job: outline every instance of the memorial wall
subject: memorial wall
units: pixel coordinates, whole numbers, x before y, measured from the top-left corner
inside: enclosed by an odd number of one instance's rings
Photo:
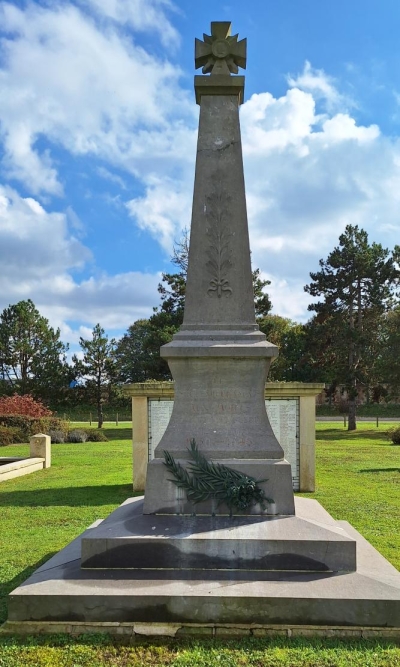
[[[297,492],[300,488],[299,471],[299,398],[289,398],[275,399],[269,398],[265,402],[267,412],[272,429],[285,454],[285,459],[291,464],[293,487]],[[173,399],[149,399],[148,404],[148,460],[153,459],[155,449],[162,437],[170,420],[174,403]]]
[[[315,398],[325,386],[319,383],[271,382],[265,384],[265,405],[273,431],[284,451],[286,460],[292,465],[293,487],[295,491],[313,492],[315,488]],[[149,382],[126,385],[123,391],[132,397],[133,455],[133,487],[135,491],[143,491],[146,480],[148,461],[152,460],[154,451],[162,436],[171,417],[174,401],[174,382],[153,382]]]

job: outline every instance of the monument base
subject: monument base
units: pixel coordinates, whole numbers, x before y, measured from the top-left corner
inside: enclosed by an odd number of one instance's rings
[[[273,501],[273,503],[267,503],[264,510],[258,504],[248,510],[248,515],[294,515],[295,511],[293,492],[293,487],[290,464],[285,460],[247,459],[220,459],[212,462],[222,464],[239,471],[258,480],[267,480],[258,484],[265,492],[265,495]],[[225,515],[231,514],[225,503],[218,504],[214,499],[194,505],[187,501],[185,492],[177,487],[172,480],[172,474],[167,470],[163,459],[154,459],[149,462],[147,469],[146,492],[144,500],[143,513],[148,514]],[[177,460],[183,467],[187,467],[188,460]],[[244,516],[242,512],[237,516]]]
[[[312,511],[310,516],[203,516],[143,515],[143,500],[132,499],[127,503],[121,506],[105,521],[91,531],[90,535],[82,538],[81,567],[88,569],[117,569],[206,570],[276,571],[335,572],[356,570],[356,543],[330,516],[316,501],[310,501]]]
[[[351,573],[318,572],[205,569],[181,569],[181,561],[177,558],[173,569],[82,569],[81,564],[81,543],[96,536],[97,527],[91,528],[42,566],[9,596],[9,619],[2,632],[112,632],[131,635],[228,634],[231,627],[242,629],[243,633],[316,634],[400,637],[400,573],[346,522],[336,522],[313,500],[296,497],[296,517],[276,518],[282,522],[299,519],[324,531],[334,526],[337,534],[341,532],[357,544],[357,570]],[[121,526],[128,532],[135,508],[139,511],[140,499],[131,499],[99,524],[103,529],[116,530],[115,517],[120,516]],[[153,519],[154,533],[157,529],[158,517],[148,517]]]

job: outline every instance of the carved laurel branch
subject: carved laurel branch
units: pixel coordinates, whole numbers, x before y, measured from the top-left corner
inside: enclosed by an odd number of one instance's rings
[[[220,504],[226,502],[232,516],[233,507],[241,512],[253,506],[259,504],[264,511],[267,503],[274,503],[272,499],[268,498],[258,484],[268,480],[257,480],[240,472],[218,463],[209,462],[199,451],[194,439],[192,439],[188,450],[192,461],[187,469],[183,468],[180,463],[176,463],[170,452],[164,451],[164,464],[175,479],[170,479],[177,487],[185,490],[189,501],[194,504],[214,498]]]
[[[208,260],[206,266],[211,277],[207,294],[212,297],[216,296],[220,299],[223,295],[229,298],[232,294],[232,290],[227,276],[229,271],[232,266],[231,258],[230,241],[231,233],[226,222],[227,212],[227,205],[231,198],[222,192],[220,185],[207,199],[207,218],[209,225],[207,229],[207,234],[210,240],[210,244],[207,251]]]

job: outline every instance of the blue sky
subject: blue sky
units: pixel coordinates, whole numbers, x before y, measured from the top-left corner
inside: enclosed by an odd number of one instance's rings
[[[75,349],[80,335],[87,336],[98,321],[112,336],[120,336],[135,319],[149,316],[159,301],[157,287],[162,271],[171,270],[169,260],[174,242],[190,222],[198,112],[193,95],[193,39],[209,32],[211,20],[231,20],[233,32],[248,39],[245,103],[240,109],[253,266],[269,279],[274,313],[305,322],[309,298],[302,289],[310,274],[333,248],[346,224],[357,224],[367,230],[371,238],[390,248],[399,242],[400,164],[400,5],[397,0],[337,0],[333,3],[317,0],[257,0],[222,2],[178,0],[54,0],[47,2],[0,2],[0,309],[29,297],[53,325],[61,328],[62,338]]]

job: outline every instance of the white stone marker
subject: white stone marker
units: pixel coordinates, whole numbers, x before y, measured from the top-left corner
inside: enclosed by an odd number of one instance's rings
[[[44,459],[44,468],[48,468],[51,467],[51,439],[49,435],[42,434],[38,434],[30,437],[30,456],[35,459],[36,457]]]

